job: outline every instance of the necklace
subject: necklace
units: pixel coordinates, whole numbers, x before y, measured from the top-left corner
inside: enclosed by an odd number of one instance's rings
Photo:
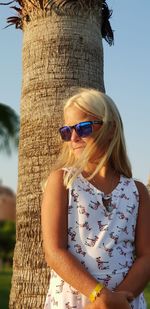
[[[113,208],[114,208],[112,204],[112,193],[104,194],[106,193],[102,192],[102,201],[103,205],[106,209],[108,212],[112,212]],[[114,170],[111,178],[111,187],[112,191],[111,192],[113,191],[114,178],[116,174],[116,170],[115,172]],[[97,183],[93,176],[92,180],[93,184],[96,185],[97,188]],[[87,176],[90,177],[90,175]]]
[[[105,193],[102,198],[102,200],[103,204],[108,212],[112,212],[113,208],[112,201],[112,194],[109,194],[105,195]]]

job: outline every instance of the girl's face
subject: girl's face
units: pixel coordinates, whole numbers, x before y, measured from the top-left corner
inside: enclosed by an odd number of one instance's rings
[[[77,124],[81,122],[88,121],[99,120],[97,117],[90,115],[77,108],[76,106],[73,106],[66,108],[64,115],[65,123],[66,126],[72,126]],[[68,142],[74,153],[75,157],[79,158],[81,154],[89,141],[93,141],[94,137],[93,138],[92,134],[86,137],[79,137],[74,128],[72,131],[71,140]],[[94,124],[92,125],[93,129],[93,132],[99,131],[101,124]],[[100,151],[99,149],[99,153],[100,155]]]

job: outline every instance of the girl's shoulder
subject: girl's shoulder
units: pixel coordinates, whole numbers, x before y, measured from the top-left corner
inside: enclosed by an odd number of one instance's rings
[[[63,169],[59,169],[57,170],[52,170],[47,178],[42,181],[41,184],[42,191],[44,192],[49,182],[56,183],[62,183],[64,175],[64,171]]]
[[[150,195],[148,190],[146,186],[141,182],[137,180],[134,180],[136,186],[138,190],[140,197],[143,197],[150,198]]]

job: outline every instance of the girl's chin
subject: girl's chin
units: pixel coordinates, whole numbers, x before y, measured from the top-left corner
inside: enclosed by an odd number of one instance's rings
[[[74,155],[78,157],[79,156],[81,155],[84,149],[84,147],[79,147],[81,148],[77,148],[73,149]]]

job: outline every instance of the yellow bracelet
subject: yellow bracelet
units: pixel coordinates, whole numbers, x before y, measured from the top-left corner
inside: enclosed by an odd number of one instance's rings
[[[93,303],[98,295],[99,295],[101,291],[104,287],[102,284],[98,283],[91,293],[90,292],[89,299],[92,303]]]

